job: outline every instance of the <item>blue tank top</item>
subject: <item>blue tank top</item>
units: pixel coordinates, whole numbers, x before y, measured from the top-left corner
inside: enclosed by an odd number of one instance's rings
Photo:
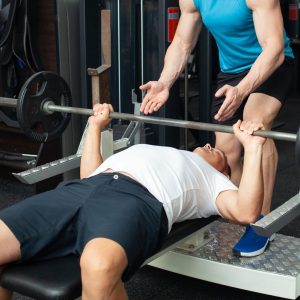
[[[262,51],[262,49],[258,41],[255,31],[252,12],[248,7],[245,0],[193,0],[195,6],[201,14],[203,23],[211,33],[215,39],[219,50],[219,59],[221,71],[225,73],[238,73],[250,69],[252,65]],[[284,38],[285,48],[284,52],[286,56],[294,58],[289,39],[284,32]]]

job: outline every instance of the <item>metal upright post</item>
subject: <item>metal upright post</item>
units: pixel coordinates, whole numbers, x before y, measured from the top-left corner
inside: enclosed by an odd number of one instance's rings
[[[212,45],[211,36],[207,29],[203,28],[200,35],[199,40],[199,101],[201,101],[200,105],[199,114],[199,121],[210,123],[210,105],[212,97]],[[203,144],[212,141],[212,134],[208,132],[198,132],[198,143]]]
[[[188,120],[188,110],[189,98],[189,94],[188,75],[188,65],[186,65],[184,73],[184,119],[187,120]],[[188,147],[188,130],[186,129],[184,129],[184,147],[187,151]]]

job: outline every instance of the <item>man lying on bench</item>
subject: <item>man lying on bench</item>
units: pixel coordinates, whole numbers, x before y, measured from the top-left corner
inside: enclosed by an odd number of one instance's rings
[[[31,260],[42,260],[74,254],[80,256],[80,262],[82,281],[82,300],[105,299],[128,299],[123,283],[139,268],[146,259],[158,251],[174,223],[189,219],[219,215],[233,222],[246,224],[256,221],[260,213],[263,200],[263,186],[261,166],[262,150],[265,139],[250,134],[255,130],[262,128],[261,124],[239,121],[234,126],[234,133],[245,148],[243,174],[239,189],[228,179],[230,173],[226,158],[220,150],[213,148],[208,144],[191,152],[167,147],[148,145],[136,145],[111,156],[104,163],[100,152],[101,130],[110,123],[109,112],[113,110],[110,104],[97,104],[94,108],[94,115],[89,118],[89,126],[82,156],[80,173],[81,179],[64,182],[55,189],[29,198],[0,212],[0,265],[15,262]],[[1,289],[0,300],[9,299],[9,292]]]

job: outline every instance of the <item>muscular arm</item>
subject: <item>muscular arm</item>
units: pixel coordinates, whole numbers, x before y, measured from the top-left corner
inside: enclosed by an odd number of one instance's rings
[[[169,97],[169,92],[171,87],[182,72],[192,50],[195,47],[202,24],[200,15],[194,5],[193,0],[180,0],[181,15],[174,39],[166,52],[164,66],[162,72],[158,81],[150,81],[140,87],[141,90],[147,92],[140,107],[140,111],[147,115],[157,111],[165,104]]]
[[[249,72],[240,83],[236,86],[225,85],[216,92],[215,96],[218,97],[225,95],[225,99],[221,107],[214,118],[219,121],[225,121],[233,115],[245,98],[265,81],[284,61],[284,31],[280,5],[279,0],[246,0],[248,6],[253,12],[253,17],[256,34],[259,42],[262,48],[262,52],[257,58]]]
[[[96,104],[93,109],[95,114],[89,118],[89,125],[86,136],[80,165],[80,179],[85,178],[92,174],[102,163],[103,161],[100,148],[101,142],[101,131],[104,127],[108,125],[110,121],[109,117],[109,113],[113,111],[112,105],[107,104]]]
[[[234,222],[247,224],[255,222],[261,211],[262,205],[263,204],[264,190],[262,168],[262,157],[264,140],[262,138],[251,136],[246,132],[241,131],[236,123],[234,126],[235,133],[244,146],[244,161],[242,177],[238,191],[225,191],[219,194],[216,201],[217,206],[223,217]]]
[[[179,3],[180,3],[181,15],[174,39],[168,49],[165,56],[165,60],[164,67],[160,76],[159,81],[163,83],[170,89],[173,84],[182,72],[186,64],[190,54],[197,42],[199,33],[201,29],[202,24],[200,15],[194,5],[193,0],[180,0]]]
[[[245,150],[243,173],[238,191],[225,191],[220,194],[217,199],[217,205],[219,210],[223,217],[234,222],[245,224],[248,224],[256,221],[257,217],[261,211],[263,200],[263,191],[262,168],[261,162],[262,156],[262,146],[259,147]]]
[[[103,161],[100,151],[101,137],[101,130],[100,126],[94,124],[90,124],[86,135],[80,166],[80,179],[85,178],[92,174]]]
[[[258,40],[262,48],[262,51],[253,65],[247,76],[241,81],[237,87],[244,98],[263,83],[284,61],[284,30],[280,4],[279,0],[247,0],[248,7],[253,11],[253,19]]]

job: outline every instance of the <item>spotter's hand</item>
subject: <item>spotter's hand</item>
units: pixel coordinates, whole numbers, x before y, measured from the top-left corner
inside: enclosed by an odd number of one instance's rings
[[[243,99],[243,98],[242,94],[241,96],[237,87],[228,85],[224,85],[223,87],[218,90],[215,94],[216,97],[220,97],[225,96],[225,99],[222,105],[216,115],[214,116],[215,120],[219,121],[220,122],[228,120],[231,116],[233,116],[236,111],[242,103]]]
[[[164,83],[157,81],[151,81],[141,86],[140,85],[140,90],[145,91],[147,91],[146,95],[143,100],[140,109],[140,111],[147,115],[157,111],[165,104],[168,99],[169,95],[169,90],[165,85]]]

